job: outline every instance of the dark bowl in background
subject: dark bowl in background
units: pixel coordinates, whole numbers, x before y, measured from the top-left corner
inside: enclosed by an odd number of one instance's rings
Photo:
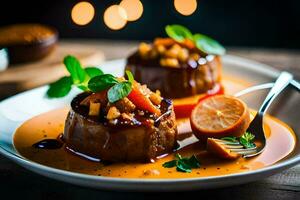
[[[43,25],[39,25],[37,26],[41,26],[51,33],[45,38],[40,38],[40,39],[28,42],[26,41],[22,42],[18,41],[12,44],[0,44],[1,46],[0,47],[2,47],[6,48],[8,52],[9,60],[10,64],[23,63],[36,61],[41,59],[45,57],[51,53],[54,49],[57,43],[58,39],[58,32],[55,28]],[[27,24],[34,26],[38,24]],[[19,26],[17,25],[12,25],[15,26]]]

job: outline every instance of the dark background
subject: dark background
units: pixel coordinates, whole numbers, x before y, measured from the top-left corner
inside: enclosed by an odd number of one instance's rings
[[[14,23],[31,22],[36,22],[48,24],[55,27],[59,30],[61,38],[95,38],[125,40],[150,40],[157,36],[164,36],[164,26],[173,23],[183,24],[190,28],[193,32],[199,32],[210,35],[222,43],[227,46],[242,46],[280,48],[295,48],[300,49],[300,0],[294,0],[204,0],[198,0],[198,6],[196,12],[189,16],[181,16],[175,9],[173,5],[173,0],[141,0],[144,7],[144,12],[142,16],[138,21],[127,24],[125,28],[119,31],[113,31],[107,28],[103,21],[103,14],[105,9],[112,4],[120,3],[120,1],[106,0],[96,0],[90,1],[96,9],[96,13],[95,17],[91,23],[82,27],[74,24],[71,19],[70,14],[72,8],[79,0],[45,0],[37,1],[27,0],[25,1],[13,0],[8,1],[2,1],[0,8],[0,26]]]

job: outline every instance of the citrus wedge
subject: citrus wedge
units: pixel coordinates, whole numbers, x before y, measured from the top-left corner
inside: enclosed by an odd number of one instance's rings
[[[250,121],[250,116],[247,105],[239,99],[232,96],[226,95],[216,95],[205,99],[199,102],[193,110],[191,114],[191,118],[190,121],[192,129],[195,135],[199,140],[206,141],[206,139],[210,137],[215,138],[220,138],[228,136],[233,136],[237,137],[241,136],[245,132],[249,125]]]

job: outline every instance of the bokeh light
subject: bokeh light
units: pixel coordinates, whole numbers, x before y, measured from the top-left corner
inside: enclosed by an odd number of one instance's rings
[[[143,12],[143,5],[140,0],[122,0],[120,4],[120,6],[124,8],[127,14],[127,20],[130,21],[135,21],[141,17]]]
[[[193,14],[197,8],[197,0],[174,0],[174,5],[176,10],[181,14],[187,16]]]
[[[105,10],[104,15],[104,22],[109,28],[113,30],[117,30],[121,29],[126,25],[127,21],[127,16],[126,12],[124,8],[118,5],[112,5]]]
[[[88,2],[83,1],[76,4],[72,9],[71,13],[71,17],[74,23],[82,26],[87,24],[93,20],[95,14],[95,10],[93,6],[93,5]]]

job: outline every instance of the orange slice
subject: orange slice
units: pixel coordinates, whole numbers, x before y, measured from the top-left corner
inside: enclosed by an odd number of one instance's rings
[[[205,99],[199,102],[193,110],[191,114],[191,118],[190,121],[192,129],[195,135],[199,140],[206,141],[206,139],[210,137],[215,138],[220,138],[228,136],[233,136],[237,137],[241,136],[245,132],[249,125],[250,121],[250,116],[249,111],[247,106],[244,102],[237,98],[227,95],[216,95]]]

